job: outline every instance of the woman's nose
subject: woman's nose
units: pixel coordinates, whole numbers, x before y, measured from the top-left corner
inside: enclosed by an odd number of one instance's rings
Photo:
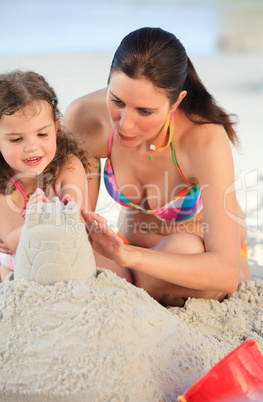
[[[121,115],[120,122],[120,127],[122,130],[123,131],[127,131],[130,129],[134,127],[134,117],[132,112],[126,109],[124,110],[123,110]]]

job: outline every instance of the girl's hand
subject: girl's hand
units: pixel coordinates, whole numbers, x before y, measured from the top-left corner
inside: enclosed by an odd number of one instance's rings
[[[126,253],[126,247],[124,244],[122,239],[116,235],[113,231],[107,224],[105,219],[99,215],[95,214],[90,214],[82,210],[82,216],[86,224],[86,230],[89,236],[90,241],[92,246],[97,252],[105,257],[115,261],[118,264],[123,267],[127,266],[127,262],[125,257]]]
[[[2,253],[9,254],[13,254],[11,250],[6,247],[6,246],[0,238],[0,252]]]
[[[73,197],[72,199],[71,195],[67,194],[65,194],[62,199],[61,202],[65,205],[66,205],[71,201],[73,201]]]
[[[36,190],[29,199],[27,206],[28,206],[34,203],[40,203],[49,202],[49,200],[44,193],[40,188],[37,188]]]
[[[30,205],[33,203],[45,203],[50,201],[46,196],[44,192],[39,188],[37,188],[35,192],[32,195],[29,200],[28,205]],[[61,201],[64,205],[68,205],[66,204],[74,199],[69,195],[69,194],[65,194],[62,199]]]

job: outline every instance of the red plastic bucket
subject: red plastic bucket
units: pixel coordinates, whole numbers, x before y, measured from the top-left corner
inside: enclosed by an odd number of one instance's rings
[[[235,400],[239,397],[255,398],[261,392],[263,392],[263,356],[260,352],[257,344],[254,339],[249,339],[241,344],[221,360],[206,373],[184,393],[184,395],[177,398],[179,402],[209,402],[222,400],[222,398]]]

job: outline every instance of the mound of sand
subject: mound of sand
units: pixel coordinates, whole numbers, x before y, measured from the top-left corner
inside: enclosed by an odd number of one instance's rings
[[[43,402],[51,400],[55,402],[118,401],[175,401],[177,396],[182,394],[202,375],[244,340],[254,338],[263,351],[263,308],[262,304],[263,280],[243,282],[237,292],[223,302],[199,299],[189,299],[183,308],[163,308],[143,290],[131,285],[108,270],[96,268],[93,254],[84,226],[80,221],[79,208],[74,202],[64,207],[56,197],[49,203],[31,205],[28,209],[16,256],[15,274],[8,277],[0,286],[0,400],[8,402]]]
[[[28,280],[17,281],[7,280],[0,287],[0,309],[1,313],[0,330],[0,390],[1,400],[8,401],[87,401],[172,401],[192,385],[198,378],[243,341],[253,337],[258,342],[260,350],[263,351],[263,309],[261,301],[263,294],[263,280],[244,282],[236,293],[222,303],[216,301],[189,299],[183,308],[163,308],[143,290],[135,287],[107,270],[100,270],[97,277],[92,276],[86,281],[73,280],[45,286]]]

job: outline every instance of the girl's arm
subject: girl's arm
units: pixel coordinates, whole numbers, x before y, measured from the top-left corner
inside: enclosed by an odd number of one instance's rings
[[[86,173],[82,164],[80,160],[76,157],[72,156],[69,163],[64,166],[56,182],[55,187],[57,193],[61,199],[68,196],[73,200],[77,202],[81,209],[89,209],[90,205],[88,199],[88,185]]]
[[[82,214],[87,223],[87,229],[90,235],[93,247],[107,257],[112,259],[121,266],[130,268],[183,287],[202,290],[212,290],[228,292],[236,291],[239,279],[240,241],[237,201],[234,186],[234,172],[232,155],[228,138],[221,127],[212,126],[200,129],[199,141],[192,141],[193,145],[188,147],[191,155],[191,167],[201,187],[204,211],[204,223],[208,229],[204,236],[205,252],[201,254],[174,254],[126,245],[113,233],[99,217]],[[94,224],[93,218],[98,221],[98,225]]]
[[[2,240],[0,238],[0,252],[3,253],[8,254],[12,253],[10,249],[6,246]]]
[[[11,252],[15,253],[20,238],[21,232],[24,222],[23,218],[20,214],[21,210],[16,207],[12,200],[11,196],[0,195],[0,223],[1,221],[0,230],[0,237],[2,241],[5,245]]]
[[[24,220],[21,215],[19,210],[13,202],[11,196],[0,196],[1,210],[1,225],[0,232],[2,233],[3,239],[0,243],[1,248],[1,252],[9,254],[11,253],[15,253],[18,245],[21,233],[22,228],[24,223]],[[32,194],[27,205],[27,208],[31,203],[45,202],[49,201],[41,189],[37,189],[34,194]]]

